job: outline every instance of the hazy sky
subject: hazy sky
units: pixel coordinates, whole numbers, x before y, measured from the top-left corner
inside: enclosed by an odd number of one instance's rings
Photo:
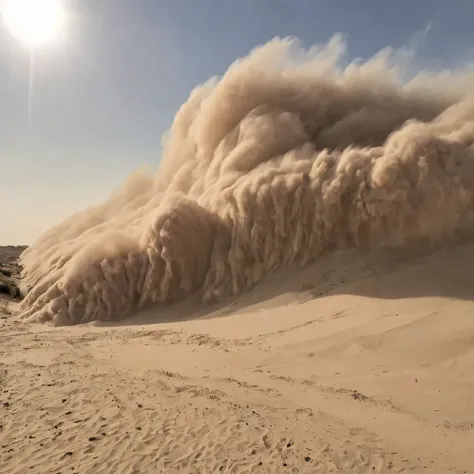
[[[39,234],[64,216],[102,199],[132,171],[144,163],[159,163],[161,137],[171,124],[176,111],[194,87],[216,74],[222,74],[233,60],[275,36],[297,35],[305,46],[326,42],[334,33],[341,32],[347,36],[349,57],[369,57],[383,47],[415,46],[420,65],[434,67],[452,67],[472,59],[474,50],[474,2],[469,0],[129,0],[63,0],[69,11],[69,27],[63,42],[36,53],[33,112],[32,123],[28,122],[28,52],[0,28],[0,243],[31,243]]]

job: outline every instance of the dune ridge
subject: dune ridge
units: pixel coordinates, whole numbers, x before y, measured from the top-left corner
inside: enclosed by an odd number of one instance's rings
[[[344,46],[336,36],[326,46],[303,52],[294,39],[275,39],[233,64],[222,78],[214,79],[194,90],[176,115],[163,149],[163,160],[155,175],[137,172],[105,202],[73,216],[51,229],[22,254],[24,300],[21,307],[23,320],[68,325],[122,319],[145,307],[166,305],[198,292],[206,304],[249,290],[271,272],[291,264],[307,265],[329,251],[351,248],[369,249],[382,244],[405,246],[418,239],[425,239],[431,244],[439,244],[459,231],[470,231],[474,225],[474,98],[468,93],[474,78],[468,72],[437,77],[426,73],[400,84],[394,67],[388,67],[390,57],[383,52],[368,61],[339,66]]]

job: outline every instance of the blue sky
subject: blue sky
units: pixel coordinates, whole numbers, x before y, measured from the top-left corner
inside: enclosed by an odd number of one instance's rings
[[[28,122],[28,52],[0,27],[0,243],[30,243],[52,224],[68,214],[102,199],[133,170],[146,163],[158,164],[161,138],[171,124],[174,114],[194,87],[216,74],[222,74],[234,60],[275,36],[297,36],[305,47],[326,42],[335,32],[346,34],[349,57],[369,57],[385,46],[397,48],[415,42],[420,64],[436,67],[452,67],[472,59],[474,48],[474,2],[469,0],[94,0],[64,0],[69,12],[68,29],[62,42],[39,51],[36,55],[33,113],[32,122]]]

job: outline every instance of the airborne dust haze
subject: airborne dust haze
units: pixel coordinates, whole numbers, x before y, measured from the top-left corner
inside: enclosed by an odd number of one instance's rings
[[[474,91],[474,76],[468,73],[422,74],[402,84],[386,50],[368,61],[338,67],[345,47],[337,35],[326,46],[303,52],[294,39],[273,40],[232,65],[224,76],[195,89],[176,115],[163,150],[163,160],[155,176],[137,172],[105,202],[74,215],[47,232],[23,254],[25,299],[22,304],[23,318],[28,321],[50,321],[58,325],[122,319],[143,308],[182,300],[196,292],[207,304],[248,290],[270,273],[289,264],[308,264],[327,252],[349,248],[369,249],[380,244],[408,245],[411,240],[425,237],[437,242],[474,226],[474,100],[467,91]]]

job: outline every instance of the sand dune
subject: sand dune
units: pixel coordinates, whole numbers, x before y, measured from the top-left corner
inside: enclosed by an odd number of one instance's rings
[[[318,265],[292,274],[289,280],[278,274],[233,303],[213,307],[210,314],[188,313],[189,321],[179,321],[186,303],[170,308],[167,323],[159,323],[161,316],[152,311],[119,326],[113,323],[56,328],[44,325],[26,325],[16,317],[3,318],[0,347],[2,387],[0,445],[0,471],[12,473],[152,473],[252,472],[347,473],[472,473],[474,375],[473,262],[473,243],[418,258],[408,263],[391,254],[359,256],[353,252],[330,256]]]

